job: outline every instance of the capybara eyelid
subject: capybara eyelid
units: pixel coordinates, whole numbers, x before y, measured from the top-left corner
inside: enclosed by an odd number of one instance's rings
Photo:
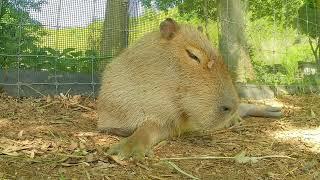
[[[200,63],[200,62],[199,58],[188,50],[186,50],[190,58],[194,59],[195,60],[199,63]]]

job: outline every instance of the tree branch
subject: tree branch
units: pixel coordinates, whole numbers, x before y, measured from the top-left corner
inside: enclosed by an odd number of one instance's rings
[[[318,52],[318,56],[316,60],[316,61],[318,64],[319,66],[320,64],[320,37],[318,37],[318,42],[317,46]]]
[[[313,43],[310,37],[309,38],[309,43],[310,45],[315,58],[317,61],[317,55],[318,57],[317,53],[317,50],[314,48]]]
[[[208,8],[207,10],[208,5],[207,0],[204,0],[204,4],[203,8],[205,17],[205,29],[207,38],[210,40],[210,36],[208,32],[208,26],[209,22],[208,17]]]

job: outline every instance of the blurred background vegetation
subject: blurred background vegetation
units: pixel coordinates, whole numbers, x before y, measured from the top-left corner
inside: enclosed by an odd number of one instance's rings
[[[145,33],[157,29],[160,22],[169,16],[180,22],[190,23],[197,26],[202,25],[213,44],[223,50],[224,39],[231,37],[233,32],[223,32],[224,16],[230,16],[230,23],[243,23],[238,28],[243,28],[243,32],[235,27],[235,31],[243,34],[244,41],[238,44],[245,47],[245,51],[254,71],[255,77],[248,82],[256,82],[260,84],[281,85],[319,85],[320,47],[320,0],[228,0],[232,3],[239,2],[232,10],[224,9],[223,0],[118,0],[110,0],[106,1],[105,19],[95,19],[88,25],[84,27],[62,27],[48,28],[30,16],[30,11],[41,13],[41,7],[51,0],[0,0],[0,68],[4,70],[9,69],[30,69],[35,71],[68,72],[99,73],[103,67],[102,63],[108,62],[124,48],[133,43]],[[242,19],[232,19],[232,11],[242,10]],[[229,44],[233,44],[235,40],[230,40]],[[63,16],[58,14],[59,18],[63,20]],[[137,6],[129,6],[135,3]],[[139,6],[143,8],[133,8]],[[238,35],[233,37],[237,39]],[[224,37],[224,33],[228,35]]]

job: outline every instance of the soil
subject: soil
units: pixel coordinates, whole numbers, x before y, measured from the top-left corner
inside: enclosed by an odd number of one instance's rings
[[[283,110],[284,116],[279,119],[253,117],[244,119],[241,125],[216,131],[180,137],[162,142],[154,148],[154,156],[140,163],[134,162],[122,161],[113,156],[104,154],[110,145],[117,142],[121,137],[114,136],[101,133],[96,130],[96,107],[95,100],[87,97],[62,95],[56,97],[30,98],[23,98],[19,99],[0,94],[0,179],[193,179],[308,179],[320,179],[320,95],[286,96],[277,99],[284,105]],[[166,158],[179,158],[177,159],[164,159]]]

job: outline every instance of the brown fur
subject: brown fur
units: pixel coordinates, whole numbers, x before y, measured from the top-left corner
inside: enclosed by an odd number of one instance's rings
[[[160,25],[160,31],[148,33],[136,43],[127,49],[110,63],[103,74],[101,90],[98,99],[98,128],[103,131],[124,136],[130,136],[111,148],[110,152],[126,157],[133,156],[143,156],[151,146],[163,139],[189,131],[193,131],[201,129],[214,129],[223,127],[229,123],[238,106],[238,97],[227,69],[223,61],[204,34],[191,26],[177,23],[171,19],[167,19]],[[190,57],[186,50],[188,50],[200,59],[200,63]],[[229,107],[230,111],[221,111],[225,107]]]

